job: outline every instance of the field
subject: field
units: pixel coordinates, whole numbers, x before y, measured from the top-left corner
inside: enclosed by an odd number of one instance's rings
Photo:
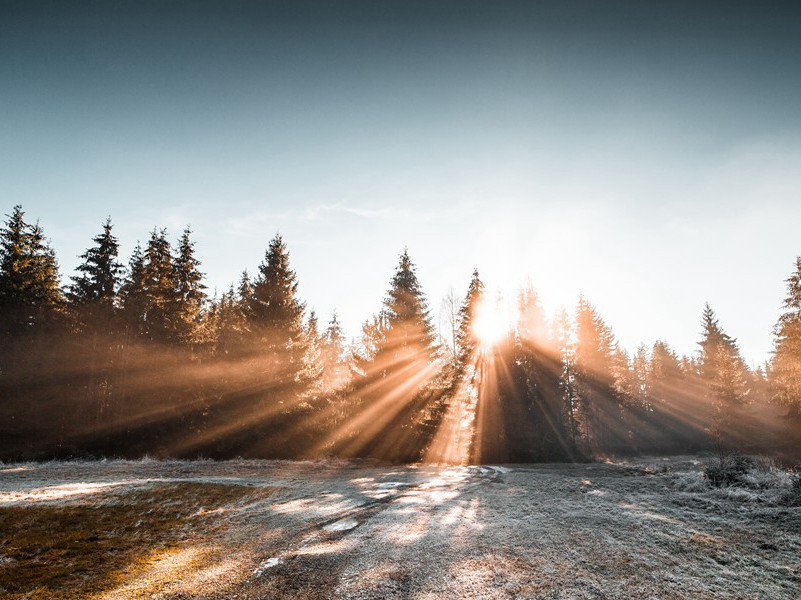
[[[703,477],[703,463],[713,458],[682,457],[580,465],[442,466],[390,466],[367,463],[255,461],[121,461],[0,464],[0,596],[7,599],[96,598],[599,598],[801,598],[801,509],[786,500],[791,474],[768,466],[750,476],[749,485],[715,489]]]

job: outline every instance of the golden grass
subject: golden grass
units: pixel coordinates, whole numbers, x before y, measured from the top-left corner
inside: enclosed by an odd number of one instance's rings
[[[201,539],[209,529],[210,520],[220,516],[209,512],[253,494],[257,489],[241,486],[180,482],[115,496],[103,504],[29,505],[0,508],[0,596],[9,600],[23,598],[33,600],[86,597],[116,588],[148,562],[155,552],[167,553],[176,552]]]

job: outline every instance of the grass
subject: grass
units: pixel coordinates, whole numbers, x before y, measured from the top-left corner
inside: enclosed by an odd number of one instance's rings
[[[0,508],[0,596],[9,600],[22,598],[36,600],[84,597],[116,588],[123,583],[126,575],[146,565],[155,553],[170,554],[198,541],[196,533],[202,521],[210,518],[205,513],[240,500],[255,491],[250,487],[186,482],[135,491],[92,506],[79,504],[54,505],[38,504]]]

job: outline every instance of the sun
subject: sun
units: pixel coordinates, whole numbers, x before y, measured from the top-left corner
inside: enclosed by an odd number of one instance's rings
[[[473,328],[474,334],[481,345],[486,348],[490,348],[501,342],[508,332],[509,328],[507,321],[504,319],[497,304],[488,301],[484,301],[477,306],[473,323]]]

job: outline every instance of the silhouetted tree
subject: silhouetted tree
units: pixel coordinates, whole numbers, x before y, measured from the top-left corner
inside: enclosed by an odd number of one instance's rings
[[[457,355],[457,366],[462,371],[468,367],[477,367],[476,362],[478,358],[477,353],[479,342],[474,329],[477,312],[484,299],[485,291],[485,286],[480,277],[479,273],[476,268],[472,274],[467,293],[459,311],[456,341]]]
[[[742,407],[748,394],[747,379],[747,369],[741,357],[735,340],[723,331],[715,314],[710,305],[706,304],[702,317],[703,335],[700,345],[700,377],[706,386],[707,398],[715,408],[717,416],[713,428],[712,434],[717,443],[723,446],[731,445],[734,432],[732,431],[734,411]]]
[[[144,318],[145,334],[148,339],[161,343],[177,341],[179,337],[180,325],[180,300],[176,283],[176,275],[171,248],[165,229],[158,230],[154,229],[145,250],[144,265],[144,293],[145,305]]]
[[[297,297],[297,277],[289,265],[289,253],[281,235],[276,235],[270,243],[264,259],[253,283],[243,279],[242,292],[248,294],[245,299],[247,323],[252,343],[251,349],[257,349],[265,356],[267,370],[272,372],[279,379],[285,382],[299,381],[304,375],[304,357],[306,353],[306,333],[303,321],[304,305]]]
[[[178,244],[177,252],[174,261],[173,270],[177,296],[177,308],[176,333],[179,340],[185,343],[189,344],[199,341],[200,323],[206,300],[205,286],[202,282],[203,276],[199,269],[200,261],[195,258],[195,244],[190,238],[191,230],[187,227],[183,232]]]
[[[145,255],[140,243],[137,243],[130,258],[126,275],[120,290],[121,306],[121,311],[127,334],[131,336],[144,336],[146,324],[145,319],[147,305],[145,263]]]
[[[794,271],[787,280],[787,295],[784,301],[783,311],[774,329],[774,347],[770,370],[770,381],[774,396],[781,404],[788,407],[790,418],[794,421],[801,421],[801,257],[797,257]]]
[[[620,357],[612,332],[591,304],[582,296],[579,300],[576,313],[576,338],[574,372],[584,435],[592,453],[607,452],[620,448],[622,443],[621,402],[619,386]]]
[[[0,330],[6,339],[22,334],[31,332],[53,320],[63,301],[56,258],[45,238],[39,223],[32,225],[26,222],[21,206],[15,206],[4,227],[0,232]]]
[[[112,331],[118,291],[121,284],[122,265],[118,262],[119,248],[118,239],[112,234],[112,224],[110,218],[103,223],[103,231],[92,239],[95,245],[81,255],[82,262],[76,269],[80,274],[72,277],[73,282],[69,287],[67,295],[77,319],[80,329],[84,330],[88,328],[101,329],[108,334]]]

